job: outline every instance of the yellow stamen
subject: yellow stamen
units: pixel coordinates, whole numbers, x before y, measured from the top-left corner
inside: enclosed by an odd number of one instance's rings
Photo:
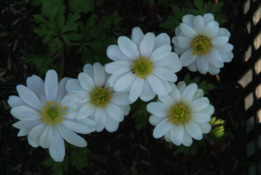
[[[205,36],[200,35],[193,39],[191,43],[190,42],[190,46],[193,48],[191,49],[192,55],[203,55],[207,53],[211,48],[212,46],[210,40],[211,39]]]
[[[174,105],[173,105],[168,112],[168,121],[173,123],[175,125],[179,125],[181,123],[187,123],[189,121],[190,117],[190,111],[188,106],[183,103],[178,103]]]
[[[62,122],[64,119],[63,115],[67,112],[66,111],[67,107],[62,105],[61,103],[55,103],[55,101],[51,101],[53,102],[46,102],[46,105],[42,107],[41,115],[43,119],[44,122],[48,124],[54,125],[54,124]]]
[[[100,87],[95,89],[94,89],[91,94],[91,103],[96,106],[101,107],[107,107],[112,97],[112,93],[110,92],[108,88]]]
[[[149,59],[145,58],[140,58],[134,61],[136,62],[133,63],[132,72],[138,77],[144,79],[150,75],[153,69],[153,65],[151,61]]]

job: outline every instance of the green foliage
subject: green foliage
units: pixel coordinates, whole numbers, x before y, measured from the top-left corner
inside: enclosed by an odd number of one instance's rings
[[[204,140],[196,141],[198,140],[193,140],[193,141],[192,145],[188,147],[183,145],[179,146],[175,146],[174,149],[175,149],[173,153],[173,155],[177,155],[182,154],[186,157],[190,157],[195,155],[199,149],[201,147],[205,147],[206,145]],[[170,144],[170,148],[174,147],[172,143],[168,143]]]
[[[56,162],[50,157],[48,157],[44,160],[43,165],[44,165],[51,168],[52,172],[53,175],[63,175],[65,171],[66,173],[70,167],[77,168],[75,169],[79,170],[88,166],[87,158],[89,151],[87,148],[84,148],[76,147],[72,145],[66,144],[66,149],[67,147],[66,153],[67,151],[68,155],[66,155],[63,162]]]
[[[212,126],[212,129],[210,133],[208,134],[209,138],[210,138],[216,142],[222,141],[224,139],[226,135],[224,129],[224,124],[225,124],[224,120],[220,119],[215,118],[217,117],[212,117],[211,121],[209,122]]]
[[[35,68],[39,73],[40,76],[46,75],[44,74],[50,69],[54,69],[58,70],[58,67],[54,65],[53,60],[53,59],[47,56],[39,55],[28,55],[28,57],[20,61],[20,64],[30,64],[34,66],[35,66]]]
[[[174,33],[175,30],[179,25],[182,21],[182,17],[187,14],[199,15],[203,15],[206,13],[212,13],[214,16],[215,20],[219,22],[219,25],[223,25],[226,21],[226,18],[222,11],[222,8],[224,3],[222,2],[218,2],[218,4],[213,3],[215,2],[210,1],[206,3],[203,2],[203,0],[195,0],[194,3],[195,8],[181,8],[181,6],[175,6],[177,5],[172,6],[172,9],[173,15],[168,16],[168,19],[159,26],[163,28],[170,30],[169,31]]]
[[[80,10],[80,11],[84,13],[91,12],[94,10],[94,1],[92,0],[68,0],[69,5],[70,9],[72,12],[76,12]]]
[[[213,90],[215,87],[212,83],[208,83],[206,80],[202,81],[201,82],[199,77],[196,77],[193,79],[192,80],[189,74],[186,74],[184,78],[184,81],[187,85],[192,83],[196,83],[198,86],[198,88],[203,90],[205,95],[207,95],[209,91]]]
[[[41,25],[33,31],[39,35],[37,36],[43,37],[43,43],[48,43],[49,49],[50,49],[50,53],[53,54],[58,51],[61,51],[65,43],[68,47],[72,45],[71,42],[80,40],[81,36],[80,34],[77,34],[78,26],[77,20],[78,21],[80,17],[80,13],[78,12],[77,12],[73,14],[69,13],[67,20],[64,15],[65,9],[65,7],[62,0],[53,1],[51,0],[44,0],[42,6],[42,11],[44,15],[44,16],[38,15],[40,14],[34,15],[35,20]]]
[[[139,103],[139,101],[137,102],[131,106],[132,111],[134,111],[132,115],[132,117],[134,120],[135,121],[137,130],[140,130],[146,127],[149,121],[150,114],[146,109],[147,104],[145,103]]]

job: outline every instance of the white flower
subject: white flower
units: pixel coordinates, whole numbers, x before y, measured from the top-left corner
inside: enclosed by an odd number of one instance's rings
[[[172,40],[174,44],[174,50],[180,55],[180,60],[183,66],[187,66],[190,71],[194,72],[198,70],[200,73],[205,74],[208,72],[213,75],[214,75],[220,72],[220,68],[224,67],[224,62],[231,62],[233,57],[232,48],[233,50],[233,45],[229,44],[228,41],[230,36],[230,32],[224,28],[219,28],[218,22],[214,21],[214,17],[211,13],[206,13],[203,17],[199,15],[197,16],[190,15],[185,15],[182,20],[183,22],[177,27],[175,31],[176,35]]]
[[[122,93],[116,92],[108,85],[107,80],[109,75],[105,73],[104,67],[99,63],[94,63],[94,65],[86,64],[84,67],[84,72],[82,72],[78,75],[78,79],[72,79],[67,82],[66,87],[69,93],[73,93],[79,96],[79,100],[77,101],[81,104],[79,107],[78,113],[76,117],[79,119],[86,118],[90,118],[94,120],[96,124],[96,131],[99,132],[105,128],[108,132],[113,132],[117,130],[120,122],[124,120],[124,115],[128,114],[130,109],[128,95],[127,93]]]
[[[89,134],[94,126],[94,122],[89,119],[82,120],[68,119],[70,115],[74,115],[74,112],[69,109],[76,102],[77,98],[75,95],[67,94],[65,88],[65,84],[68,80],[68,78],[64,78],[58,83],[57,73],[53,70],[50,70],[46,73],[45,82],[39,77],[35,75],[27,78],[27,87],[23,85],[17,85],[17,91],[20,96],[10,96],[8,100],[9,105],[12,106],[11,115],[20,120],[12,125],[20,130],[17,136],[24,136],[28,135],[28,142],[32,147],[36,147],[40,146],[44,148],[49,148],[50,156],[56,161],[63,161],[65,154],[64,138],[70,144],[81,147],[85,147],[87,144],[85,140],[75,133]],[[84,123],[88,123],[87,125],[83,125]]]
[[[181,145],[190,146],[192,143],[192,138],[197,140],[201,140],[204,134],[209,133],[211,129],[211,125],[209,123],[211,116],[214,112],[214,107],[209,104],[209,99],[203,96],[203,91],[196,86],[195,82],[187,86],[184,82],[180,82],[177,86],[174,85],[172,92],[165,96],[160,96],[158,102],[152,102],[147,105],[147,110],[152,114],[149,119],[149,122],[155,127],[153,133],[154,138],[159,138],[165,135],[165,140],[173,143],[176,145]]]
[[[164,95],[171,91],[172,87],[170,82],[174,82],[177,81],[177,77],[175,73],[181,70],[182,66],[177,54],[171,51],[170,38],[165,32],[155,37],[154,33],[148,33],[144,35],[139,26],[132,29],[132,38],[130,39],[125,36],[118,37],[118,45],[110,45],[107,49],[107,56],[115,62],[105,65],[105,71],[112,74],[108,81],[110,85],[114,87],[114,90],[120,92],[120,91],[129,92],[129,98],[132,103],[140,97],[144,101],[148,101],[154,98],[156,94],[159,95]]]

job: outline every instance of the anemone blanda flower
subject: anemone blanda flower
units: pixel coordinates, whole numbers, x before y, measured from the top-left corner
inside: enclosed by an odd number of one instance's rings
[[[19,96],[9,96],[8,103],[12,108],[10,112],[16,118],[20,120],[12,125],[20,130],[17,136],[27,136],[29,144],[33,147],[37,147],[40,146],[44,148],[48,148],[51,156],[55,161],[63,161],[65,154],[64,138],[70,144],[80,147],[84,147],[88,144],[84,139],[75,133],[87,134],[94,130],[94,121],[87,119],[80,120],[72,119],[75,114],[75,111],[69,109],[73,106],[77,99],[76,95],[68,94],[65,88],[65,84],[68,80],[68,78],[64,78],[58,83],[57,73],[53,70],[50,70],[46,73],[45,82],[39,77],[35,75],[28,77],[26,82],[27,86],[19,85],[16,87]]]
[[[201,140],[204,134],[209,133],[211,129],[211,125],[209,123],[211,116],[214,112],[214,107],[209,104],[208,98],[204,97],[203,91],[196,86],[195,82],[187,86],[184,82],[180,82],[177,86],[174,84],[173,89],[168,95],[163,96],[159,96],[158,102],[152,102],[147,105],[147,110],[152,114],[149,119],[149,122],[154,126],[156,126],[153,131],[154,138],[159,138],[165,135],[165,140],[173,143],[176,145],[181,145],[190,146],[192,143],[192,138],[197,140]]]
[[[171,39],[174,44],[174,50],[180,55],[180,60],[183,66],[187,66],[189,70],[193,72],[198,71],[203,74],[205,74],[208,72],[213,75],[214,75],[220,72],[220,68],[224,67],[224,62],[231,62],[233,57],[232,48],[233,50],[233,45],[229,44],[228,41],[230,36],[230,32],[224,28],[219,28],[219,23],[214,20],[214,16],[209,13],[203,15],[194,16],[189,14],[184,16],[180,25],[175,29],[176,36]]]
[[[182,66],[177,54],[171,51],[170,38],[165,32],[156,36],[151,32],[144,34],[138,26],[132,29],[132,38],[130,39],[125,36],[118,37],[118,45],[110,45],[107,49],[107,56],[114,61],[105,65],[105,72],[112,74],[108,81],[111,86],[113,86],[115,91],[120,92],[122,91],[129,92],[129,98],[132,103],[140,97],[144,101],[148,101],[154,98],[156,94],[159,95],[164,95],[172,90],[171,83],[177,81],[177,77],[175,73],[179,71]]]
[[[78,102],[79,104],[78,113],[76,118],[80,119],[85,118],[90,118],[94,120],[96,124],[96,131],[99,132],[105,128],[108,132],[113,132],[117,130],[119,125],[119,122],[123,121],[125,115],[129,113],[130,108],[129,104],[131,103],[128,98],[128,94],[126,93],[116,92],[111,88],[107,82],[109,75],[105,73],[104,67],[99,63],[94,63],[93,65],[87,64],[84,67],[84,72],[82,72],[78,75],[78,79],[70,79],[66,85],[66,89],[71,93],[76,94],[79,98]]]

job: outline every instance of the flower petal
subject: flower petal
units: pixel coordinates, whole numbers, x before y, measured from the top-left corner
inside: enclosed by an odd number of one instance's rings
[[[100,87],[104,85],[105,83],[105,72],[103,67],[100,63],[96,62],[96,64],[95,62],[93,66],[94,72],[94,81],[96,85],[96,87]]]
[[[160,117],[166,117],[168,113],[169,108],[166,104],[159,102],[152,102],[148,104],[146,108],[148,112],[149,112],[154,115]]]
[[[191,63],[195,61],[195,59],[199,56],[195,55],[191,55],[193,54],[191,52],[189,48],[188,50],[183,53],[180,57],[180,60],[183,66],[187,66],[191,64]]]
[[[180,26],[181,32],[187,37],[191,39],[193,39],[196,35],[197,37],[197,32],[194,30],[196,29],[194,29],[190,26],[184,23],[181,23]]]
[[[215,37],[217,34],[219,30],[219,26],[218,22],[214,21],[209,21],[211,22],[208,22],[203,30],[204,35],[206,35],[211,38]]]
[[[29,133],[28,136],[28,140],[29,144],[33,147],[38,147],[39,145],[39,143],[40,137],[46,126],[46,124],[44,123],[42,123],[38,125],[33,128],[32,129]]]
[[[190,102],[195,94],[198,88],[197,84],[193,83],[191,84],[189,84],[184,90],[181,96],[182,101],[186,102]]]
[[[215,50],[214,50],[210,51],[210,52],[206,54],[206,57],[209,63],[210,64],[215,67],[220,68],[222,68],[224,65],[224,63],[222,59],[219,55],[217,51]]]
[[[46,99],[47,101],[45,93],[44,84],[43,80],[39,77],[35,75],[32,76],[28,78],[27,79],[26,83],[28,88],[36,95],[42,104],[43,105],[45,105]]]
[[[162,120],[158,125],[157,124],[153,131],[153,137],[155,138],[159,138],[165,135],[170,129],[172,125],[172,124],[168,122],[168,119],[166,119]]]
[[[93,65],[91,64],[85,64],[83,68],[83,72],[88,74],[90,77],[94,77]]]
[[[205,26],[204,21],[202,16],[199,15],[195,17],[193,23],[194,23],[194,27],[198,34],[201,34],[203,29]]]
[[[96,108],[96,107],[91,104],[91,103],[87,103],[83,105],[78,112],[77,117],[77,119],[82,119],[87,117],[93,114]]]
[[[195,96],[194,94],[192,101],[193,100],[200,98],[204,96],[204,91],[201,89],[197,89],[196,94],[195,92]]]
[[[57,94],[58,88],[58,77],[57,73],[53,70],[48,70],[50,71],[47,71],[45,78],[45,92],[47,100],[48,101],[50,102],[55,100]]]
[[[192,138],[188,133],[185,128],[183,137],[182,142],[185,146],[190,146],[192,143]]]
[[[112,60],[115,61],[125,61],[129,60],[129,58],[121,52],[121,51],[118,45],[112,45],[108,46],[108,47],[106,51],[107,56]]]
[[[111,117],[107,117],[105,125],[105,129],[109,132],[114,132],[118,129],[119,125],[119,122],[114,119]]]
[[[19,135],[18,133],[19,138],[21,136],[25,136],[29,134],[29,133],[32,129],[33,128],[37,125],[41,124],[42,123],[42,119],[40,119],[36,120],[24,121],[25,120],[19,121],[17,122],[12,125],[14,127],[20,129],[20,131],[22,131]]]
[[[36,109],[40,110],[42,109],[42,105],[37,96],[29,89],[23,85],[19,85],[15,88],[17,88],[17,91],[20,97],[24,102],[30,106],[31,106]]]
[[[219,36],[215,37],[211,39],[211,43],[215,46],[219,46],[223,45],[228,42],[229,38],[225,36]]]
[[[134,80],[136,76],[131,72],[128,73],[124,75],[115,82],[114,89],[116,91],[121,91],[125,89],[131,85]]]
[[[210,70],[208,70],[211,75],[215,75],[219,73],[220,71],[220,69],[209,64],[208,66],[209,68],[208,69]]]
[[[127,37],[126,36],[122,36],[118,38],[118,44],[120,49],[122,53],[126,55],[126,56],[132,60],[136,60],[135,59],[140,57],[140,56],[137,45],[135,45],[135,43]]]
[[[69,79],[66,83],[66,90],[69,91],[79,90],[83,90],[83,89],[79,81],[77,80],[79,79]]]
[[[128,72],[130,72],[132,68],[132,63],[127,61],[115,61],[117,62],[112,62],[105,65],[105,70],[107,73],[116,74],[122,74]]]
[[[30,120],[34,120],[41,119],[40,113],[31,108],[30,108],[26,106],[19,106],[12,108],[10,112],[14,117],[20,120],[26,120],[26,121]]]
[[[167,94],[166,90],[163,84],[159,78],[152,74],[146,78],[148,79],[147,80],[150,85],[152,89],[156,94],[160,96],[163,95]]]
[[[198,112],[203,113],[211,116],[212,115],[213,115],[215,109],[214,108],[212,105],[209,105]]]
[[[131,102],[135,102],[137,100],[141,93],[144,81],[144,79],[141,79],[137,77],[133,82],[130,90],[129,99]]]
[[[153,72],[153,74],[157,76],[158,78],[168,81],[173,82],[177,81],[177,76],[172,72],[165,68],[161,67],[154,67]]]
[[[211,124],[207,123],[197,123],[197,124],[200,128],[202,133],[205,134],[209,133],[211,130]]]
[[[64,97],[61,102],[63,106],[68,106],[66,107],[73,105],[76,101],[77,103],[78,98],[75,94],[71,93],[69,93],[65,96]]]
[[[88,91],[90,92],[94,89],[92,88],[95,88],[95,85],[93,79],[86,73],[82,72],[78,75],[78,79],[82,87],[83,88]]]
[[[62,162],[64,160],[65,152],[64,140],[63,138],[56,127],[53,127],[53,138],[52,143],[49,148],[49,151],[50,155],[54,160],[54,161],[58,162]]]
[[[185,123],[185,127],[189,135],[193,138],[197,140],[201,140],[203,137],[203,135],[200,128],[199,127],[194,121],[190,120],[186,125]]]
[[[69,79],[70,78],[64,78],[59,82],[58,87],[57,95],[55,101],[57,102],[61,102],[64,97],[67,93],[66,86],[66,84]],[[44,104],[43,102],[42,104]]]
[[[209,99],[205,97],[200,97],[202,98],[199,98],[195,100],[190,103],[190,108],[192,112],[196,112],[200,111],[209,105]]]
[[[132,30],[132,34],[131,38],[134,43],[139,47],[141,42],[144,37],[144,33],[142,31],[140,27],[134,27]]]
[[[159,117],[154,115],[152,115],[149,117],[149,121],[151,125],[155,126],[163,120],[165,119],[163,117]]]
[[[155,50],[160,47],[164,45],[170,45],[170,39],[169,35],[165,33],[162,33],[158,35],[155,37],[155,44],[154,48]]]
[[[177,85],[176,87],[174,84],[173,89],[170,93],[171,94],[169,94],[172,99],[174,103],[179,103],[181,98],[181,93],[179,89],[178,90]],[[171,105],[173,105],[172,103]]]
[[[59,130],[62,137],[69,143],[75,146],[82,147],[86,147],[87,145],[87,143],[83,138],[76,134],[72,131],[63,125],[64,124],[59,123],[58,125],[57,123],[58,130]]]
[[[9,106],[13,108],[13,107],[22,106],[27,106],[27,105],[21,98],[17,96],[12,95],[10,96],[9,97],[7,101],[9,105]]]
[[[198,122],[202,123],[203,122],[209,122],[211,120],[211,116],[207,114],[201,113],[197,112],[199,113],[191,113],[191,119],[196,122],[198,123]]]
[[[160,101],[167,105],[168,106],[169,106],[173,105],[174,101],[173,100],[169,94],[166,95],[162,96],[160,96],[158,97]]]
[[[154,98],[155,96],[156,95],[147,81],[146,79],[143,84],[142,93],[141,91],[140,97],[143,101],[147,102]]]
[[[160,47],[153,51],[150,57],[150,60],[154,62],[155,61],[159,61],[166,57],[170,54],[171,50],[172,49],[170,45],[164,45]]]
[[[170,134],[171,140],[174,144],[178,146],[181,145],[184,133],[184,129],[183,125],[173,125],[170,130]]]
[[[119,93],[115,92],[114,94],[113,92],[113,95],[111,99],[111,102],[117,105],[128,105],[132,102],[129,101],[129,95],[126,93]]]
[[[155,35],[152,33],[150,32],[146,34],[145,35],[140,44],[140,49],[141,57],[143,57],[148,58],[151,54],[153,50],[155,42]]]
[[[101,108],[96,108],[94,115],[95,115],[96,129],[97,132],[99,132],[103,130],[104,129],[107,117],[107,115],[105,109]]]
[[[45,148],[49,148],[53,140],[53,137],[52,126],[47,124],[40,137],[39,143],[41,147]]]
[[[232,60],[234,56],[232,52],[219,52],[219,54],[223,61],[227,63],[232,61]]]
[[[105,107],[105,109],[107,113],[108,114],[117,121],[119,122],[123,121],[124,117],[124,115],[121,109],[116,105],[112,103],[110,104],[109,105],[106,109]]]
[[[73,131],[81,134],[87,134],[92,132],[93,131],[89,128],[79,123],[74,122],[71,120],[64,120],[62,123],[64,126]]]
[[[229,43],[226,43],[226,44],[216,47],[215,46],[215,50],[217,50],[217,52],[231,52],[233,49],[233,45]]]
[[[203,18],[205,23],[206,24],[210,22],[210,21],[214,21],[214,17],[213,14],[209,13],[205,13],[207,14],[204,14]]]
[[[192,39],[186,37],[180,36],[176,36],[174,37],[173,37],[172,41],[174,44],[176,46],[183,49],[187,49],[190,48],[190,44],[192,40]]]
[[[188,14],[182,17],[182,22],[190,26],[191,27],[193,27],[193,23],[195,16],[190,14]]]
[[[208,61],[205,55],[202,55],[202,56],[196,59],[196,64],[198,71],[202,74],[206,74],[208,71]]]

